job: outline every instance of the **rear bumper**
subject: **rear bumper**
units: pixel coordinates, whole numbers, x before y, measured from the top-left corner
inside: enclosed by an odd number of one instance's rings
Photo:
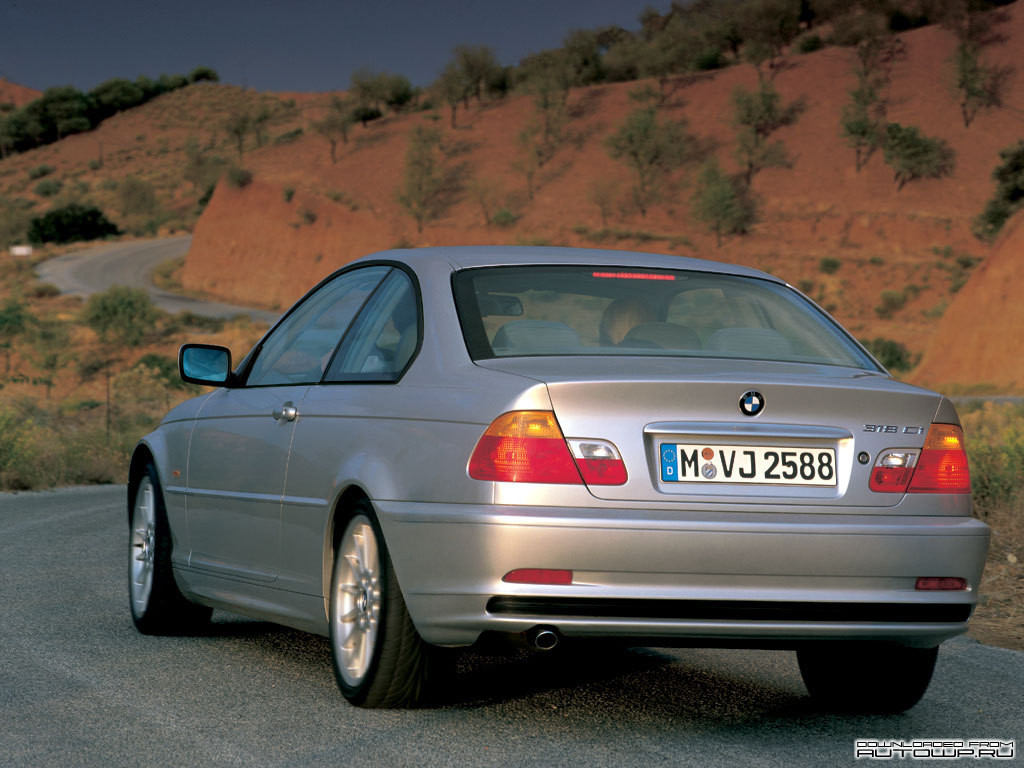
[[[411,616],[424,639],[440,645],[471,645],[483,631],[523,632],[539,625],[556,627],[564,636],[640,638],[711,645],[741,643],[795,646],[810,640],[875,640],[930,647],[965,631],[976,598],[989,540],[989,527],[972,518],[939,516],[838,515],[834,513],[671,513],[651,510],[449,505],[375,501],[375,505]],[[573,570],[573,584],[564,586],[508,584],[501,577],[514,568],[552,568]],[[919,592],[913,588],[919,576],[958,576],[967,579],[967,592]]]

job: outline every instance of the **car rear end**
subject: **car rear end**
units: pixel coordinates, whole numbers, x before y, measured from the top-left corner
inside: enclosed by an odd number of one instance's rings
[[[974,605],[988,543],[989,529],[971,516],[970,484],[962,434],[953,405],[939,395],[894,381],[832,320],[794,291],[762,274],[693,262],[684,271],[667,267],[686,260],[609,263],[606,258],[594,264],[480,266],[457,271],[452,283],[467,350],[482,378],[498,376],[523,388],[506,409],[483,416],[475,444],[465,446],[464,476],[452,481],[479,491],[483,503],[377,501],[411,615],[426,641],[448,645],[472,643],[484,632],[527,633],[539,645],[552,645],[563,637],[622,637],[653,644],[796,647],[812,641],[882,641],[926,649],[964,631]],[[616,334],[608,317],[616,301],[632,315]]]

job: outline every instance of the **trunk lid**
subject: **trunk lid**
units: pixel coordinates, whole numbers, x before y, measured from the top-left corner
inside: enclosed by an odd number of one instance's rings
[[[856,507],[895,506],[904,495],[871,492],[868,486],[870,471],[880,451],[897,448],[920,449],[942,396],[881,375],[851,368],[742,360],[638,357],[535,357],[480,360],[477,365],[542,380],[547,386],[555,414],[566,439],[602,439],[617,446],[629,474],[625,485],[588,487],[597,498],[621,501],[693,501]],[[675,452],[676,473],[687,472],[686,482],[668,481],[662,457],[666,450]],[[741,399],[749,392],[759,393],[762,410],[754,417],[743,414]],[[739,467],[753,468],[759,462],[751,480],[739,481]],[[697,480],[692,471],[708,463],[715,467]],[[770,482],[763,474],[781,458],[792,463],[774,467]],[[866,464],[857,459],[861,453],[868,454]],[[799,480],[800,471],[814,478]]]

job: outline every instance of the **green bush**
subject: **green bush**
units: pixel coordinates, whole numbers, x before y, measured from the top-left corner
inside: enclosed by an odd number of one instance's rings
[[[891,123],[887,126],[883,151],[885,162],[893,169],[894,179],[898,189],[902,188],[907,182],[922,178],[939,178],[951,175],[955,167],[956,153],[945,140],[925,136],[914,126],[904,127],[897,123]]]
[[[274,145],[283,145],[292,143],[296,141],[304,135],[304,129],[300,127],[292,130],[280,135],[274,139]]]
[[[122,213],[126,216],[136,215],[145,216],[150,216],[157,212],[158,206],[155,189],[151,183],[133,176],[128,176],[120,185],[118,193]]]
[[[54,209],[41,216],[31,220],[28,236],[31,243],[36,244],[51,242],[59,244],[85,240],[91,240],[118,234],[119,230],[112,222],[107,219],[101,210],[95,207],[73,203],[63,207]]]
[[[890,318],[905,305],[907,298],[906,293],[902,291],[886,290],[881,291],[881,304],[875,307],[875,311],[878,316],[884,319]]]
[[[497,226],[504,228],[508,228],[514,226],[521,216],[505,206],[496,211],[492,219],[493,223]]]
[[[143,290],[119,285],[115,285],[105,292],[92,295],[86,305],[83,317],[84,322],[105,341],[131,347],[139,346],[155,326],[158,313],[148,293]]]
[[[878,337],[873,339],[862,339],[861,342],[881,364],[889,370],[895,372],[908,370],[917,362],[905,345],[890,339]]]
[[[233,166],[226,172],[226,177],[229,184],[234,188],[241,189],[247,186],[252,182],[253,174],[248,170],[237,166]]]
[[[44,164],[29,169],[28,174],[29,179],[32,180],[40,179],[53,173],[55,169],[51,166]]]
[[[797,45],[798,51],[802,54],[808,54],[820,50],[824,47],[824,43],[820,37],[816,34],[809,34],[800,38]]]
[[[295,190],[291,187],[287,187],[283,189],[283,198],[286,203],[290,203],[293,198]]]
[[[1024,206],[1024,139],[1000,152],[1003,162],[993,170],[992,177],[996,184],[996,191],[994,196],[986,205],[982,213],[975,219],[973,231],[978,239],[991,240],[996,236],[1013,213]]]
[[[831,257],[823,257],[819,263],[819,270],[825,274],[835,274],[840,268],[842,263],[840,259]]]
[[[63,187],[63,183],[58,179],[47,178],[41,181],[34,187],[34,192],[43,197],[52,197],[58,194]]]
[[[301,212],[302,219],[306,224],[310,225],[314,224],[317,220],[317,213],[309,209],[303,209]]]

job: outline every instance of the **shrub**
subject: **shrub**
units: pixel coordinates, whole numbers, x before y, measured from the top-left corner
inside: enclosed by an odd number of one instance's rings
[[[801,54],[806,54],[821,50],[824,46],[822,39],[816,34],[810,34],[800,38],[797,45],[798,49]]]
[[[58,179],[45,179],[37,184],[34,189],[35,193],[43,197],[52,197],[59,193],[63,187],[63,183]]]
[[[63,243],[101,238],[106,236],[119,234],[118,228],[106,218],[102,211],[95,207],[73,203],[63,207],[54,209],[41,216],[31,220],[28,236],[31,243],[40,244],[48,242]]]
[[[252,181],[253,175],[249,170],[236,166],[232,166],[227,170],[226,177],[228,182],[233,188],[242,189],[249,185]]]
[[[134,176],[129,176],[119,186],[118,194],[122,213],[127,216],[134,215],[148,216],[154,214],[158,207],[155,189],[152,184]]]
[[[301,213],[302,218],[305,223],[309,225],[314,224],[317,220],[317,213],[309,209],[303,209]]]
[[[43,164],[29,169],[28,174],[29,179],[32,180],[40,179],[54,172],[55,169],[51,166]]]
[[[890,339],[878,337],[870,340],[862,339],[861,342],[882,365],[891,371],[907,371],[917,362],[905,345]]]
[[[282,192],[283,199],[286,203],[290,203],[293,198],[295,190],[291,187],[285,187]]]
[[[274,145],[282,145],[292,143],[296,141],[304,135],[304,129],[300,127],[292,130],[280,135],[274,139]]]
[[[819,263],[819,270],[825,274],[835,274],[840,268],[842,263],[840,259],[831,257],[823,257]]]
[[[219,82],[219,75],[215,70],[209,67],[202,66],[196,68],[189,74],[188,79],[189,83],[203,82],[201,81],[214,82]]]
[[[504,228],[508,228],[514,225],[520,219],[520,215],[506,207],[502,207],[495,212],[492,218],[493,223],[497,226]]]
[[[907,297],[904,291],[884,290],[881,293],[881,304],[875,307],[875,311],[878,316],[884,319],[888,319],[905,305]]]
[[[992,177],[996,184],[996,192],[983,211],[974,222],[974,235],[980,239],[991,240],[996,236],[1013,213],[1024,206],[1024,139],[1000,152],[1003,162],[993,170]]]
[[[944,140],[925,136],[914,126],[904,127],[897,123],[891,123],[887,126],[884,148],[884,160],[894,171],[894,180],[899,190],[909,181],[921,178],[939,178],[952,174],[955,166],[955,152]]]
[[[132,347],[139,346],[155,326],[158,313],[148,293],[140,289],[116,285],[102,293],[93,294],[86,305],[83,317],[84,322],[105,341]]]

